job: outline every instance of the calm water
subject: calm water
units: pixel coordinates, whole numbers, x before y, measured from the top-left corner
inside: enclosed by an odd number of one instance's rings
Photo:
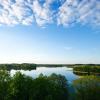
[[[65,76],[69,83],[70,83],[74,80],[78,78],[78,76],[74,74],[73,73],[73,68],[63,67],[51,67],[53,68],[49,67],[37,67],[36,70],[30,70],[32,71],[24,70],[11,70],[10,74],[11,72],[11,76],[12,76],[18,71],[19,71],[23,74],[30,76],[34,78],[38,77],[42,72],[43,75],[47,75],[48,76],[52,74],[53,73],[57,74],[61,74],[61,75]]]

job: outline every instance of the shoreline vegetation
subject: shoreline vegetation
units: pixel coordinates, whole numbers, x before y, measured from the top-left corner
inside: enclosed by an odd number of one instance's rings
[[[82,76],[80,75],[100,75],[100,73],[93,72],[89,72],[77,71],[73,71],[74,74]]]
[[[31,77],[25,75],[20,72],[16,72],[14,76],[10,76],[10,75],[9,71],[5,70],[0,70],[0,100],[68,100],[69,95],[68,93],[68,89],[67,80],[64,76],[60,75],[53,74],[49,76],[45,76],[42,74],[41,74],[36,78],[35,79]]]
[[[0,70],[5,69],[3,70],[8,70],[9,71],[13,69],[16,70],[36,70],[37,67],[50,67],[48,68],[52,67],[50,68],[55,67],[64,67],[73,68],[73,73],[77,75],[86,75],[84,74],[89,75],[93,74],[92,75],[94,74],[95,75],[100,75],[100,64],[36,64],[32,63],[31,65],[31,63],[27,63],[17,64],[13,63],[15,64],[0,64]]]
[[[34,78],[25,75],[20,72],[16,72],[14,76],[11,76],[9,72],[10,71],[4,70],[0,70],[0,100],[99,100],[100,98],[100,78],[96,76],[85,76],[81,78],[74,80],[71,86],[69,86],[67,79],[64,76],[60,75],[53,74],[49,76],[45,76],[42,74],[40,74],[37,78],[33,79]],[[70,87],[71,87],[73,91],[71,91],[69,87]]]
[[[93,66],[87,65],[80,65],[82,66],[77,66],[73,67],[73,73],[79,75],[100,75],[100,66],[94,65],[96,66],[92,65]]]
[[[19,70],[23,69],[24,70],[33,70],[37,68],[35,67],[64,67],[73,68],[75,72],[76,71],[77,72],[83,70],[84,69],[85,70],[86,69],[87,70],[87,66],[89,70],[89,67],[91,69],[92,68],[94,72],[95,70],[93,69],[97,69],[98,71],[98,68],[100,73],[100,64],[40,64],[28,63],[16,64],[18,63],[13,63],[11,64],[0,64],[0,70],[3,69],[11,70],[12,69]],[[82,72],[86,72],[86,71],[82,71]]]
[[[73,95],[74,96],[73,100],[99,100],[100,98],[100,94],[99,96],[100,90],[100,77],[92,75],[86,75],[88,76],[84,76],[80,78],[73,81],[73,86],[75,91]]]

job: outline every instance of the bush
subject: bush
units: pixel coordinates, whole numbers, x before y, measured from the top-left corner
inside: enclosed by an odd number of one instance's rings
[[[10,78],[9,72],[2,70],[0,70],[0,100],[7,100],[7,99],[9,95],[8,96],[9,92],[9,88],[10,90],[9,86],[11,81],[11,76]]]
[[[75,89],[75,96],[76,100],[99,100],[100,98],[100,78],[95,76],[85,76],[85,77],[78,79],[73,82],[73,85]]]
[[[41,74],[38,78],[34,79],[25,75],[24,75],[19,72],[17,72],[12,78],[10,75],[7,71],[0,71],[0,100],[68,100],[68,93],[67,86],[67,82],[64,76],[54,74],[48,77],[42,75]]]

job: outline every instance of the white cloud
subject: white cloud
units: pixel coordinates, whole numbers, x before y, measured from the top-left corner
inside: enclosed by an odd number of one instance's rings
[[[48,0],[42,5],[44,6],[41,6],[38,0],[35,0],[33,3],[33,10],[34,14],[37,24],[41,26],[45,24],[53,22],[52,21],[52,16],[51,18],[52,12],[52,10],[51,12],[49,7],[51,6],[49,6],[51,2],[50,1],[52,0]]]
[[[13,25],[20,24],[29,25],[35,22],[40,26],[44,26],[46,24],[53,23],[57,23],[59,25],[70,26],[74,24],[80,23],[84,25],[85,24],[89,24],[93,26],[100,26],[100,0],[0,0],[0,25]],[[60,3],[59,6],[55,5],[52,5],[56,3]],[[53,10],[52,8],[53,6]]]
[[[24,20],[23,20],[22,24],[27,25],[31,25],[32,24],[34,19],[33,20],[33,15],[28,17]]]
[[[99,18],[100,14],[100,1],[98,0],[88,0],[90,1],[86,0],[82,0],[80,3],[80,0],[66,0],[66,1],[59,9],[58,17],[57,18],[58,24],[67,25],[72,25],[73,23],[76,24],[74,23],[88,24],[95,25],[93,26],[98,25],[96,26],[100,25],[100,16]]]

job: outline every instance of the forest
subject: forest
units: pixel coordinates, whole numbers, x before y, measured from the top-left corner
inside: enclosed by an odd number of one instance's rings
[[[0,70],[0,100],[99,100],[100,98],[100,78],[96,76],[85,76],[78,79],[74,80],[71,86],[69,86],[67,79],[64,76],[60,75],[53,74],[49,76],[45,76],[42,74],[38,75],[40,76],[36,78],[35,79],[31,77],[25,75],[20,72],[15,72],[17,73],[13,76],[10,75],[9,71],[5,70]],[[74,91],[72,92],[71,92],[69,87],[72,87]]]

